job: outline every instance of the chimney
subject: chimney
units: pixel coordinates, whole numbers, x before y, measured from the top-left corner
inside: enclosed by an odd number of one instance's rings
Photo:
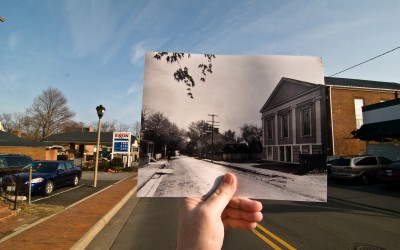
[[[22,131],[21,130],[17,130],[13,132],[14,135],[20,138],[22,137]]]

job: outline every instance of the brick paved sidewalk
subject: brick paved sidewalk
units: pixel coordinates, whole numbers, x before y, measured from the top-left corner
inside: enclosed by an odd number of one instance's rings
[[[111,210],[122,200],[126,198],[125,196],[135,188],[137,183],[136,174],[134,174],[128,178],[114,184],[107,188],[72,206],[65,209],[61,212],[1,243],[0,244],[0,249],[22,249],[26,248],[33,249],[69,249],[75,245],[86,234]]]

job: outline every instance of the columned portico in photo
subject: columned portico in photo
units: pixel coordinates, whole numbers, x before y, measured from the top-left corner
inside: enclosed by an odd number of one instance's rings
[[[323,111],[327,109],[324,103],[320,101],[325,97],[325,86],[320,84],[315,84],[287,78],[282,78],[273,92],[261,109],[263,126],[263,150],[264,158],[268,160],[283,162],[300,163],[300,154],[327,154],[325,143],[326,133],[322,124],[326,123]]]

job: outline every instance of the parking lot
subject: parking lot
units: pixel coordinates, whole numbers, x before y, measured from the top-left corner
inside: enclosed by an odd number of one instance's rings
[[[95,189],[93,186],[94,172],[90,171],[85,171],[82,173],[82,177],[78,186],[74,187],[67,187],[56,189],[52,195],[48,196],[39,196],[41,195],[32,196],[31,201],[34,204],[44,204],[55,205],[68,206],[93,194],[103,189],[108,187],[121,180],[133,174],[129,172],[123,173],[118,173],[98,172],[97,186]]]

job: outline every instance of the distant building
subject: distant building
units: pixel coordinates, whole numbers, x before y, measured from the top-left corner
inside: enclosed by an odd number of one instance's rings
[[[298,163],[300,154],[311,154],[334,155],[361,155],[366,153],[366,142],[355,138],[352,133],[363,125],[362,106],[391,100],[397,98],[400,91],[400,84],[396,83],[329,77],[325,77],[325,85],[315,84],[287,78],[282,78],[261,109],[263,129],[263,158],[274,161]]]
[[[86,161],[87,156],[93,156],[95,152],[95,148],[94,147],[97,143],[97,132],[66,132],[64,133],[54,134],[46,138],[45,141],[64,146],[67,148],[70,159],[78,159],[81,161]],[[100,132],[100,145],[103,147],[111,147],[113,144],[113,132]],[[131,160],[134,161],[138,159],[139,155],[138,148],[139,146],[135,136],[131,136],[131,153],[130,151]]]
[[[58,150],[51,148],[52,144],[48,143],[33,141],[28,140],[20,137],[20,133],[12,134],[4,131],[0,131],[0,154],[18,154],[30,156],[34,159],[43,160],[56,160],[57,158]]]

